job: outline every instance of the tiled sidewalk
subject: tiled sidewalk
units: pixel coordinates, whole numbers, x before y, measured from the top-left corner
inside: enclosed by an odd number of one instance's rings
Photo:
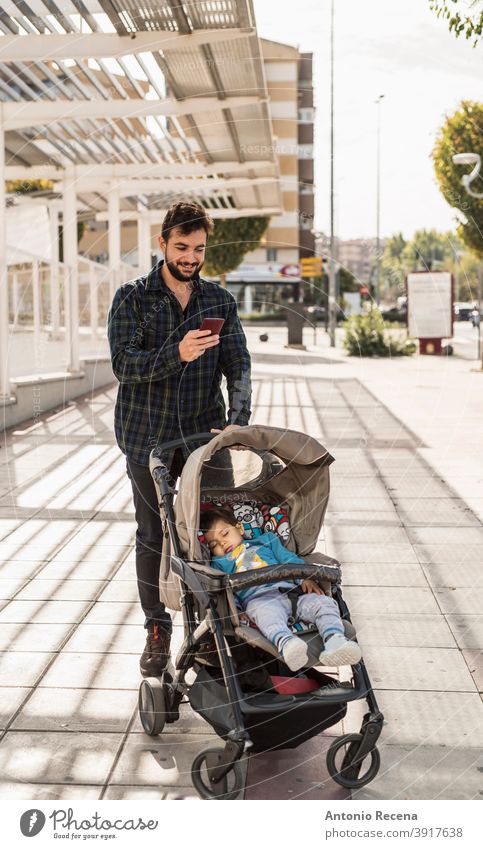
[[[207,725],[187,708],[182,719],[154,740],[144,736],[137,717],[138,661],[143,642],[142,621],[134,578],[133,543],[134,531],[129,484],[111,431],[114,389],[49,417],[34,428],[10,433],[0,455],[0,707],[2,735],[0,742],[0,798],[193,798],[189,769],[194,753],[218,740]],[[254,421],[302,430],[321,439],[337,459],[332,468],[332,491],[322,547],[343,562],[344,592],[359,632],[369,672],[388,722],[381,740],[382,767],[378,778],[360,793],[361,798],[475,798],[481,790],[483,727],[482,606],[483,533],[480,522],[426,464],[419,451],[417,439],[355,379],[324,377],[315,361],[300,369],[296,361],[282,376],[255,365]],[[341,729],[336,728],[293,751],[261,756],[250,762],[246,798],[344,798],[346,793],[327,778],[324,751]],[[358,731],[363,704],[352,706],[343,730]]]

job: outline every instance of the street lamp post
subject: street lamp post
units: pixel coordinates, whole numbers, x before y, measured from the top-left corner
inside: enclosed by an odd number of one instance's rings
[[[335,348],[336,328],[336,294],[335,261],[334,257],[335,247],[334,224],[334,0],[331,1],[330,48],[330,250],[329,283],[328,302],[330,346]]]
[[[376,266],[375,295],[376,304],[379,306],[380,300],[380,176],[381,128],[381,103],[385,95],[381,94],[376,100],[377,110],[377,159],[376,182]]]

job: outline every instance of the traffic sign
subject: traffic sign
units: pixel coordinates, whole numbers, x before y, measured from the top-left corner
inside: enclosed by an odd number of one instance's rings
[[[310,278],[322,275],[322,257],[309,257],[307,258],[301,258],[300,262],[301,268],[301,276]]]

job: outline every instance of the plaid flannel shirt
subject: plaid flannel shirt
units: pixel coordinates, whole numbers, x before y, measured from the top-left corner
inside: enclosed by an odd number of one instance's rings
[[[161,275],[162,260],[146,275],[122,285],[115,294],[108,318],[108,333],[113,371],[119,382],[115,414],[115,432],[119,448],[134,462],[147,465],[151,449],[162,442],[230,424],[247,425],[251,413],[250,359],[243,330],[237,312],[235,299],[227,290],[212,282],[197,278],[187,308],[183,311],[175,295],[165,284]],[[220,334],[220,344],[208,350],[195,361],[187,363],[179,359],[179,343],[188,330],[199,329],[204,317],[217,317],[226,319]],[[221,386],[223,374],[227,381],[229,408],[227,417]]]

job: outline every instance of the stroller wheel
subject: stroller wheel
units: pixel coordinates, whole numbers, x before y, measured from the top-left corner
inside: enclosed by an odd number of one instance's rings
[[[224,748],[211,748],[203,751],[197,755],[192,764],[191,773],[193,784],[202,799],[212,800],[216,799],[223,800],[233,800],[237,798],[240,791],[244,785],[243,771],[240,762],[236,760],[225,777],[216,783],[210,781],[208,770],[218,765],[224,752]]]
[[[363,737],[358,732],[341,736],[331,745],[327,753],[327,765],[328,771],[333,780],[343,787],[351,789],[361,788],[374,779],[380,769],[380,754],[377,747],[372,748],[363,759],[355,760],[356,754]],[[370,763],[366,771],[360,775],[365,759],[370,757]]]
[[[145,732],[150,736],[157,736],[163,729],[166,719],[166,704],[163,684],[159,679],[152,677],[143,680],[140,685],[138,705],[141,723]]]

